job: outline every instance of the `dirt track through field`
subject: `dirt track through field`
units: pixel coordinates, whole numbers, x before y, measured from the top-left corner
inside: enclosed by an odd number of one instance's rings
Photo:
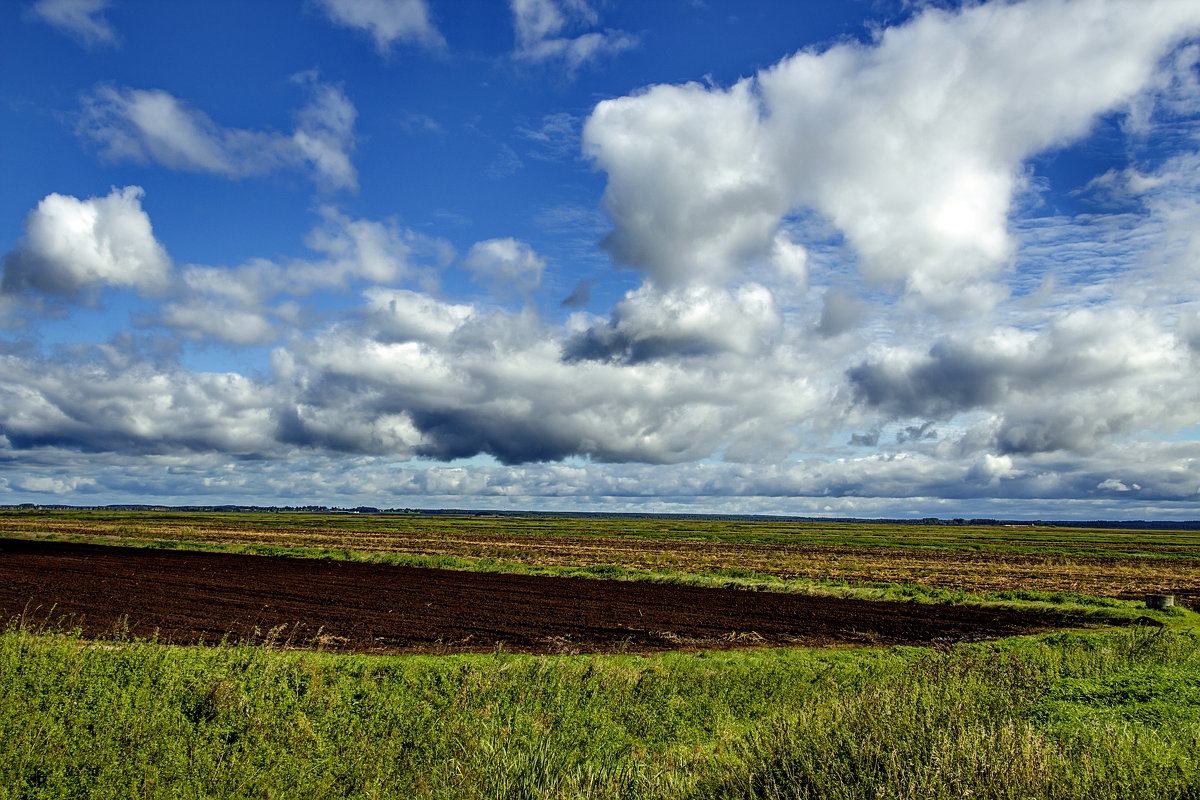
[[[511,652],[599,652],[732,647],[759,644],[787,646],[930,644],[1009,636],[1070,623],[1061,616],[948,606],[856,601],[798,595],[601,580],[540,577],[413,568],[361,563],[0,539],[0,621],[15,618],[80,627],[86,636],[109,637],[126,621],[129,634],[178,643],[221,640],[258,641],[270,638],[297,646],[317,645],[336,651],[425,653],[488,652],[500,647]]]

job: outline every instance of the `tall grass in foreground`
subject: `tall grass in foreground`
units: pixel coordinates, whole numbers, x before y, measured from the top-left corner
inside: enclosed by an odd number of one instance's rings
[[[962,649],[951,654],[930,654],[855,692],[824,696],[739,742],[737,767],[707,786],[704,796],[754,798],[1076,798],[1200,798],[1200,664],[1194,639],[1136,631],[1113,637],[1057,637],[1036,646]],[[1110,691],[1115,684],[1134,689],[1123,694]]]
[[[943,650],[773,651],[602,657],[467,656],[435,657],[363,657],[280,651],[266,647],[177,648],[136,641],[91,643],[69,635],[13,629],[0,633],[0,798],[344,798],[900,798],[1200,798],[1200,641],[1192,634],[1139,629],[1097,634],[1065,634]]]

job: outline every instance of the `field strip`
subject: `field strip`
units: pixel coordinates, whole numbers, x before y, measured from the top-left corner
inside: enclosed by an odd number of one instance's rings
[[[755,646],[928,645],[981,640],[1084,624],[1084,620],[1057,613],[855,600],[786,593],[749,592],[727,589],[413,568],[364,563],[9,539],[0,553],[0,618],[79,629],[87,636],[102,638],[115,632],[183,644],[217,640],[270,641],[356,652],[488,652],[497,648],[525,652],[622,652]]]
[[[791,524],[706,521],[448,517],[328,515],[62,512],[0,513],[0,536],[58,536],[128,544],[172,543],[271,553],[272,549],[303,555],[387,561],[397,559],[434,566],[558,573],[575,570],[613,577],[667,579],[701,583],[716,581],[778,589],[800,586],[874,590],[894,586],[927,588],[931,600],[941,594],[976,595],[1036,593],[1136,599],[1147,593],[1173,593],[1185,602],[1200,597],[1200,533],[1193,531],[1100,531],[1084,529],[1037,529],[981,528]],[[1031,552],[1029,541],[1041,541],[1045,549]],[[947,547],[927,546],[935,538]]]

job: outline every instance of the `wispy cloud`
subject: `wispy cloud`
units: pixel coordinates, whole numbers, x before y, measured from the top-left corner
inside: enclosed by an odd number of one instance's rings
[[[424,0],[316,0],[332,22],[342,26],[363,30],[371,36],[379,53],[385,55],[391,51],[393,45],[398,42],[437,48],[445,46],[445,40],[433,23],[428,5]]]
[[[562,61],[573,72],[606,56],[613,55],[638,46],[638,37],[620,30],[588,31],[599,23],[598,15],[585,0],[510,0],[516,41],[515,58],[528,62]],[[580,30],[587,31],[573,36],[563,34]]]
[[[29,9],[30,15],[51,25],[76,39],[86,46],[115,46],[120,42],[116,31],[103,15],[110,4],[109,0],[37,0]]]
[[[349,156],[355,145],[354,127],[357,111],[339,86],[321,82],[313,73],[298,74],[296,81],[308,87],[311,100],[296,113],[296,126],[291,135],[269,130],[249,130],[221,126],[204,113],[165,91],[99,86],[84,98],[79,133],[99,144],[101,156],[115,161],[126,160],[157,163],[173,169],[212,173],[234,178],[265,174],[280,169],[307,168],[319,185],[336,189],[356,189],[358,176]]]
[[[563,160],[579,156],[582,118],[567,112],[557,112],[545,116],[536,123],[518,126],[517,133],[533,145],[528,154],[535,158],[547,160]]]

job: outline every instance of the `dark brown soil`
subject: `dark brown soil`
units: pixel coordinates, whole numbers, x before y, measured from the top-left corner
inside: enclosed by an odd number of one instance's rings
[[[0,621],[23,617],[28,623],[80,628],[86,636],[105,638],[121,631],[175,643],[273,640],[285,644],[355,652],[433,653],[507,651],[572,653],[733,647],[759,644],[783,646],[934,644],[1009,636],[1072,623],[1062,616],[950,606],[844,600],[798,595],[614,581],[465,572],[345,562],[7,539],[0,541]]]

